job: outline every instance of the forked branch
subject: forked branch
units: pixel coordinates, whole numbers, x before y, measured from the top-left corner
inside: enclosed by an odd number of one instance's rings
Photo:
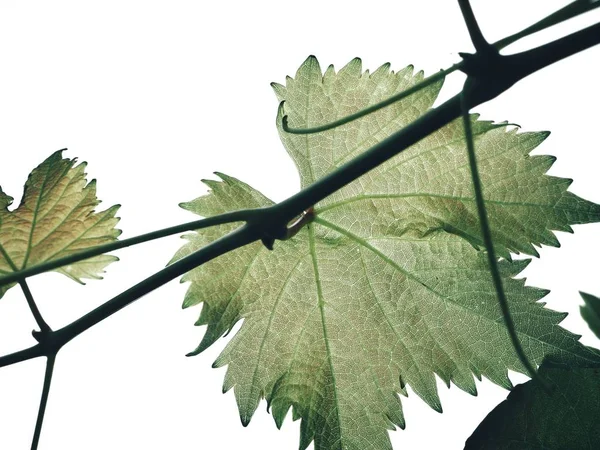
[[[420,84],[393,98],[341,120],[346,122],[323,125],[320,130],[292,130],[292,132],[319,132],[351,121],[410,95],[426,85],[457,69],[464,71],[472,79],[467,90],[428,112],[406,127],[289,198],[271,207],[248,211],[238,211],[116,242],[56,261],[14,273],[0,279],[0,283],[21,282],[27,297],[26,277],[120,248],[188,230],[232,222],[247,222],[238,229],[149,277],[63,328],[54,331],[31,308],[42,331],[34,336],[40,341],[32,347],[0,358],[0,367],[42,356],[48,356],[45,380],[33,445],[37,445],[48,395],[55,357],[63,346],[80,334],[150,292],[194,268],[223,254],[261,239],[272,244],[275,239],[285,239],[290,231],[287,224],[296,217],[302,217],[292,228],[291,233],[312,219],[310,213],[303,213],[328,196],[467,112],[471,108],[494,98],[522,79],[547,66],[600,43],[600,24],[593,25],[582,30],[529,51],[507,56],[499,55],[496,50],[530,34],[599,6],[599,1],[578,1],[532,26],[493,45],[494,51],[489,52],[482,50],[487,45],[473,18],[469,27],[478,53],[465,58],[463,62],[425,80]],[[491,268],[496,263],[491,236],[487,242],[485,236],[485,206],[481,197],[481,208],[478,208]],[[533,369],[523,354],[519,354],[516,333],[513,344],[526,368],[533,374]],[[468,157],[473,156],[472,167],[476,168],[471,137]],[[509,332],[511,328],[509,311],[503,311]],[[469,14],[468,2],[460,1],[464,9]],[[471,135],[467,119],[465,123],[467,138]],[[501,282],[496,288],[499,298],[502,292]],[[475,189],[481,195],[481,185]]]

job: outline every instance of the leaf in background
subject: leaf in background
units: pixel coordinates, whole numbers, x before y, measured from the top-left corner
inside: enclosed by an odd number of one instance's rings
[[[115,227],[119,219],[115,217],[118,205],[101,212],[94,212],[95,207],[100,203],[96,196],[96,185],[94,180],[87,184],[84,171],[86,164],[82,163],[75,166],[76,160],[62,158],[62,150],[54,153],[29,174],[21,203],[14,211],[7,210],[13,199],[0,190],[0,276],[64,257],[86,249],[114,241],[120,233]],[[119,259],[110,255],[99,255],[55,270],[82,284],[82,278],[100,279],[106,265]],[[0,287],[0,298],[14,283]]]
[[[550,386],[550,392],[546,392],[538,383],[530,381],[515,387],[506,400],[493,409],[466,442],[465,450],[490,449],[534,449],[561,450],[565,449],[596,450],[600,441],[600,367],[577,368],[567,369],[549,366],[543,364],[537,374]]]
[[[580,292],[582,298],[584,299],[585,305],[580,307],[581,314],[584,319],[587,323],[589,327],[600,340],[600,298],[591,295],[586,293]]]
[[[480,239],[461,125],[454,122],[318,204],[315,221],[290,240],[278,242],[273,253],[255,242],[188,272],[182,279],[190,283],[183,307],[204,304],[197,325],[207,325],[206,333],[194,354],[202,351],[244,318],[242,326],[214,364],[228,367],[223,390],[234,389],[243,424],[248,424],[262,397],[266,397],[278,427],[292,406],[294,419],[302,418],[300,448],[305,448],[314,440],[316,449],[390,449],[388,430],[405,424],[399,397],[407,384],[434,409],[441,411],[434,375],[475,395],[474,373],[510,389],[507,369],[524,372],[508,337],[483,252],[477,250]],[[493,206],[488,211],[501,249],[535,252],[532,243],[558,244],[550,229],[569,230],[569,224],[600,219],[600,207],[566,192],[568,181],[543,175],[554,159],[527,155],[546,134],[506,132],[502,126],[473,119],[486,194]],[[384,66],[371,75],[362,73],[357,59],[336,74],[331,67],[323,77],[315,59],[310,57],[286,86],[273,86],[284,105],[278,115],[289,114],[290,126],[302,127],[326,123],[397,93],[422,79],[409,68],[394,75]],[[439,89],[438,85],[370,116],[316,136],[281,136],[298,167],[304,187],[421,115],[432,105]],[[577,337],[557,325],[566,315],[546,309],[538,301],[547,293],[513,278],[527,265],[527,261],[503,261],[500,267],[515,326],[529,360],[539,364],[549,352],[563,363],[586,363],[599,360],[598,355],[577,342]],[[219,173],[222,181],[206,181],[212,192],[181,206],[203,217],[237,209],[269,206],[272,202],[243,182]],[[173,258],[177,260],[232,230],[236,225],[223,225],[186,235],[188,242]]]

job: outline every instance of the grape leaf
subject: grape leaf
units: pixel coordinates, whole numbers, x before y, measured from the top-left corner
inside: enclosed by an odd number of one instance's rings
[[[586,304],[580,307],[580,311],[582,316],[587,323],[589,327],[600,340],[600,298],[591,295],[586,293],[580,292],[581,296]]]
[[[283,132],[281,118],[285,114],[291,127],[304,128],[331,122],[409,88],[423,79],[422,71],[413,76],[412,65],[396,73],[389,72],[389,65],[383,65],[372,74],[361,72],[361,59],[354,59],[336,74],[331,65],[323,75],[315,57],[309,57],[299,69],[295,78],[288,78],[286,87],[275,83],[273,87],[281,103],[277,122],[281,138],[299,171],[303,188],[413,121],[431,107],[439,92],[442,82],[428,86],[417,94],[374,113],[365,118],[323,133],[308,135],[296,135]],[[335,193],[320,203],[321,215],[339,223],[354,222],[354,229],[369,229],[376,234],[386,230],[372,230],[371,216],[348,215],[346,205],[355,204],[356,210],[379,210],[381,215],[393,210],[393,216],[377,217],[384,227],[395,227],[394,234],[401,234],[406,230],[416,230],[424,233],[438,228],[459,235],[483,249],[469,170],[462,119],[457,119],[368,174]],[[572,180],[543,175],[555,161],[554,157],[543,155],[529,156],[530,152],[548,136],[549,132],[519,133],[515,130],[506,132],[506,125],[477,120],[477,115],[472,115],[472,125],[479,169],[496,250],[504,257],[509,257],[509,251],[538,255],[532,244],[558,246],[558,241],[550,230],[571,231],[570,224],[600,221],[600,207],[566,191]],[[395,216],[402,216],[402,221],[393,220]]]
[[[243,318],[243,324],[214,364],[228,367],[223,391],[233,388],[243,424],[248,424],[261,398],[265,397],[279,427],[291,406],[294,419],[302,418],[300,448],[305,448],[314,440],[316,449],[390,449],[388,430],[405,424],[399,397],[407,384],[434,409],[441,411],[434,374],[472,394],[477,393],[473,374],[510,388],[507,370],[525,371],[513,349],[499,311],[479,233],[461,125],[456,121],[314,206],[316,219],[290,240],[279,242],[271,253],[258,242],[229,253],[186,274],[181,281],[190,282],[183,307],[204,304],[196,325],[207,325],[206,333],[193,355],[202,352]],[[497,247],[508,257],[509,250],[536,253],[532,244],[558,244],[550,229],[570,230],[569,224],[600,219],[600,207],[566,192],[569,181],[543,175],[554,159],[527,154],[544,139],[546,134],[507,132],[505,126],[473,119],[482,175]],[[302,127],[326,123],[385,98],[419,81],[423,75],[412,76],[412,67],[395,74],[385,65],[372,74],[362,73],[357,59],[337,73],[330,67],[323,76],[313,56],[302,65],[294,79],[288,78],[286,87],[274,85],[278,98],[286,102],[279,110],[278,127],[284,113],[289,115],[290,126]],[[297,165],[304,187],[424,113],[437,97],[438,85],[377,113],[319,135],[291,136],[281,133],[284,144]],[[538,302],[548,291],[524,286],[524,280],[513,279],[528,262],[501,260],[500,269],[519,336],[529,360],[539,363],[550,352],[561,363],[597,361],[599,356],[577,342],[578,337],[557,326],[566,315],[546,309]],[[265,207],[273,202],[238,179],[218,174],[222,181],[205,181],[211,192],[180,206],[204,217],[237,209]],[[189,241],[174,255],[176,261],[235,228],[231,223],[184,236]]]
[[[490,412],[467,441],[465,450],[487,449],[494,448],[522,450],[531,449],[587,449],[592,450],[597,448],[600,439],[600,367],[557,368],[543,364],[538,373],[550,388],[550,392],[546,392],[540,384],[530,381],[518,386],[509,394],[507,399]]]
[[[84,171],[86,163],[75,165],[76,159],[62,158],[62,150],[54,153],[30,173],[25,186],[22,201],[13,212],[8,209],[13,199],[0,189],[0,276],[64,257],[86,249],[116,240],[121,231],[114,228],[119,219],[115,217],[119,205],[100,212],[94,212],[94,208],[100,203],[96,196],[96,184],[94,180],[87,184]],[[108,264],[117,260],[117,256],[101,255],[56,269],[59,272],[80,283],[83,278],[102,279],[100,275]],[[0,286],[0,298],[14,283]]]

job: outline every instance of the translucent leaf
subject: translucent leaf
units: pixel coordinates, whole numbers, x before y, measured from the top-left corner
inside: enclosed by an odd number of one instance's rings
[[[183,306],[203,305],[197,325],[207,325],[206,333],[195,353],[201,352],[243,319],[241,327],[214,364],[227,367],[223,390],[234,389],[243,425],[248,423],[262,398],[266,398],[278,427],[291,407],[294,419],[301,418],[301,449],[314,440],[316,449],[390,449],[387,430],[406,425],[398,395],[408,385],[435,410],[442,411],[434,376],[476,395],[475,377],[484,376],[509,389],[508,369],[524,372],[507,334],[481,244],[462,129],[459,122],[453,123],[314,206],[316,219],[290,240],[277,242],[272,253],[258,243],[235,250],[186,274],[182,280],[190,283]],[[292,136],[281,131],[281,118],[288,113],[290,126],[305,127],[324,124],[377,102],[418,82],[423,75],[413,76],[411,67],[394,74],[386,65],[371,74],[361,72],[360,61],[355,59],[337,74],[331,66],[323,76],[315,58],[310,57],[286,86],[273,85],[281,101],[278,119],[282,139],[299,170],[304,187],[423,114],[433,104],[440,86],[433,86],[412,97],[347,125],[316,135]],[[547,157],[531,157],[527,154],[545,138],[546,133],[518,133],[473,117],[485,192],[497,247],[507,257],[510,250],[535,253],[534,244],[558,245],[552,229],[569,230],[569,224],[600,219],[600,207],[566,192],[569,181],[544,175],[554,159]],[[578,343],[578,337],[557,326],[566,315],[543,308],[539,301],[548,291],[524,286],[524,280],[513,279],[529,262],[501,260],[500,269],[518,334],[529,359],[539,364],[548,353],[561,363],[585,363],[598,360],[599,355]],[[222,180],[207,182],[212,192],[182,206],[204,217],[236,209],[269,206],[272,202],[241,181],[219,174]],[[180,259],[231,230],[234,224],[203,230],[185,236],[188,241],[174,257]]]
[[[85,163],[75,165],[76,161],[62,157],[62,151],[57,151],[31,172],[26,183],[22,200],[19,206],[13,212],[8,209],[13,199],[0,190],[0,275],[18,271],[67,256],[86,249],[114,241],[120,233],[115,227],[119,219],[115,217],[119,205],[100,212],[93,211],[100,202],[96,197],[96,184],[94,180],[87,184],[85,177]],[[119,259],[109,255],[99,255],[55,270],[82,284],[82,278],[102,279],[100,275],[108,264]],[[0,286],[0,298],[10,287],[14,284]]]
[[[480,235],[465,142],[462,119],[457,119],[391,160],[335,193],[319,204],[322,216],[339,223],[352,223],[357,231],[376,234],[391,232],[395,234],[411,231],[423,234],[438,228],[462,236],[477,247],[484,247]],[[287,114],[290,127],[303,128],[328,123],[383,100],[423,80],[422,72],[413,75],[412,65],[396,73],[390,71],[388,65],[382,66],[373,73],[362,72],[360,59],[354,59],[336,74],[331,65],[323,76],[316,58],[310,56],[299,69],[295,78],[288,78],[285,86],[275,85],[276,96],[282,101],[277,122],[281,138],[300,173],[302,186],[306,186],[412,122],[430,108],[438,95],[441,83],[431,85],[416,94],[364,118],[326,132],[309,135],[296,135],[283,132],[280,119]],[[600,221],[600,206],[582,199],[567,191],[570,180],[544,175],[556,159],[550,156],[529,156],[530,152],[548,136],[548,132],[519,133],[515,130],[508,130],[506,125],[477,120],[478,115],[472,115],[473,130],[480,174],[496,248],[500,256],[509,257],[509,251],[537,255],[534,245],[559,245],[551,230],[572,232],[570,224]],[[371,214],[365,216],[364,211],[378,211],[388,217],[377,217],[377,224],[371,223]],[[347,211],[362,211],[360,217]],[[379,225],[386,229],[373,229]]]

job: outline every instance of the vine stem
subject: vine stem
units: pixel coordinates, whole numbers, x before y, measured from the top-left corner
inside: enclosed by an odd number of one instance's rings
[[[516,331],[504,289],[498,265],[498,260],[495,251],[484,198],[482,185],[478,169],[470,117],[468,107],[469,83],[473,80],[467,79],[461,98],[462,113],[468,157],[479,221],[488,261],[489,268],[497,298],[512,345],[520,361],[532,379],[539,380],[536,369],[532,365],[524,351]]]
[[[326,124],[309,128],[297,128],[289,127],[287,114],[282,117],[282,128],[286,133],[303,135],[320,133],[344,125],[388,106],[410,96],[429,85],[442,79],[455,71],[464,69],[464,62],[460,62],[431,76],[426,78],[414,86],[384,100],[380,102],[337,120]],[[493,48],[499,51],[517,41],[528,36],[592,10],[600,6],[600,0],[576,0],[532,25],[514,34],[500,40],[492,44]],[[486,42],[475,19],[469,1],[459,0],[459,5],[469,29],[471,38],[477,51],[486,49]]]
[[[116,250],[172,235],[222,224],[237,222],[244,222],[249,220],[256,214],[255,210],[246,209],[226,213],[158,230],[130,238],[113,242],[95,247],[58,259],[43,263],[0,277],[0,285],[21,281],[28,277],[43,273],[96,256]]]
[[[487,214],[481,181],[478,168],[468,103],[471,88],[480,81],[475,77],[467,76],[461,95],[461,111],[469,164],[481,232],[487,256],[489,269],[497,298],[513,348],[519,360],[531,378],[540,381],[535,368],[524,351],[519,338],[517,334],[504,289]],[[497,49],[489,44],[484,37],[471,7],[469,0],[458,0],[459,5],[472,42],[480,58],[488,58],[492,63],[500,59]]]
[[[190,270],[223,254],[261,239],[285,239],[289,231],[285,224],[304,211],[311,211],[300,219],[309,221],[313,219],[311,208],[319,201],[406,149],[421,139],[462,115],[479,217],[493,280],[506,326],[518,357],[532,377],[536,377],[536,372],[529,362],[520,344],[505,297],[488,223],[477,166],[470,120],[468,114],[470,108],[496,97],[521,79],[553,63],[600,43],[600,24],[595,24],[577,32],[529,51],[509,56],[492,53],[496,67],[487,68],[485,55],[472,54],[467,68],[464,62],[449,69],[453,71],[459,68],[469,75],[463,92],[427,113],[408,126],[356,158],[279,204],[257,210],[242,210],[160,230],[136,237],[100,246],[78,254],[17,272],[0,279],[0,284],[18,281],[41,332],[33,335],[39,343],[30,348],[0,357],[0,367],[42,356],[47,357],[44,381],[31,449],[37,450],[47,404],[56,357],[61,347],[77,336],[148,293]],[[43,318],[25,281],[27,277],[114,250],[185,231],[239,221],[247,224],[149,277],[66,326],[53,332]],[[459,0],[478,53],[486,47],[490,48],[478,27],[467,0]],[[541,29],[581,13],[575,8],[539,23],[522,32],[523,36],[537,25]],[[407,96],[424,87],[423,83],[437,81],[433,76],[401,95]],[[474,82],[469,71],[480,71]],[[367,113],[363,111],[354,115],[353,120]],[[587,4],[597,8],[598,1],[591,1]],[[499,42],[504,45],[517,34]],[[494,73],[499,68],[503,70],[501,74]]]
[[[484,52],[490,50],[490,46],[484,37],[472,10],[469,0],[458,0],[459,5],[472,42],[477,52]]]
[[[457,63],[452,66],[426,78],[415,85],[403,91],[380,102],[337,120],[327,124],[310,128],[293,128],[288,126],[288,116],[284,115],[282,119],[282,129],[287,133],[300,135],[320,133],[346,124],[377,111],[412,95],[422,89],[438,81],[442,80],[448,75],[461,68],[463,63]]]
[[[516,42],[521,39],[548,28],[554,26],[597,8],[600,7],[600,0],[575,0],[564,7],[547,16],[534,24],[514,34],[500,40],[494,43],[494,47],[500,50]]]
[[[179,260],[120,294],[97,308],[56,332],[60,342],[66,343],[75,337],[141,297],[172,280],[197,267],[223,254],[258,240],[261,238],[260,230],[252,226],[246,225],[239,228],[186,257]]]
[[[34,433],[31,446],[31,450],[37,450],[46,409],[54,367],[56,357],[56,353],[48,355],[47,359],[43,386]]]
[[[52,331],[48,324],[46,323],[41,314],[34,299],[32,294],[26,281],[24,279],[19,281],[19,285],[21,286],[23,292],[29,307],[40,329],[41,333],[47,333]]]
[[[274,206],[287,221],[309,208],[336,191],[404,150],[426,136],[461,116],[461,98],[459,93],[438,107],[430,110],[410,124],[347,163],[339,167],[296,194]],[[513,55],[499,56],[500,67],[486,68],[485,64],[479,65],[482,71],[488,70],[495,76],[498,69],[505,69],[502,78],[493,77],[478,85],[468,98],[469,109],[496,97],[520,80],[549,65],[600,43],[600,22],[572,34],[548,43],[534,49]]]
[[[50,271],[60,267],[102,254],[152,240],[183,232],[221,224],[239,221],[247,221],[256,212],[252,210],[240,210],[171,227],[103,245],[62,258],[18,271],[0,277],[0,285],[17,282],[31,276]],[[287,117],[283,118],[283,129],[291,133],[304,134],[318,133],[350,122],[394,103],[415,93],[430,84],[457,70],[464,70],[464,60],[427,78],[416,85],[386,100],[332,123],[309,129],[292,129],[287,126]],[[563,8],[517,33],[495,42],[492,46],[499,50],[527,36],[577,16],[600,6],[600,0],[592,0],[586,1],[576,0]],[[561,59],[571,55],[567,54],[560,57]],[[303,210],[307,209],[312,205],[307,205]],[[575,53],[581,49],[576,49]]]
[[[59,330],[49,333],[35,346],[0,357],[0,367],[5,366],[48,354],[48,348],[59,348],[79,334],[151,291],[190,270],[222,254],[262,238],[267,230],[280,227],[285,232],[285,224],[326,197],[404,150],[426,136],[461,116],[463,108],[469,109],[496,97],[521,79],[549,65],[600,43],[600,23],[528,51],[508,56],[499,56],[505,72],[503,79],[492,78],[477,84],[465,101],[459,94],[428,112],[412,123],[372,148],[285,200],[270,207],[253,210],[246,225],[171,265],[141,282],[72,323]]]
[[[60,329],[35,336],[39,343],[27,349],[0,357],[0,367],[6,366],[45,355],[54,355],[67,343],[83,332],[152,291],[198,266],[228,252],[261,239],[262,234],[260,229],[254,225],[245,225],[228,234],[186,257],[177,261],[140,282],[71,323]]]

